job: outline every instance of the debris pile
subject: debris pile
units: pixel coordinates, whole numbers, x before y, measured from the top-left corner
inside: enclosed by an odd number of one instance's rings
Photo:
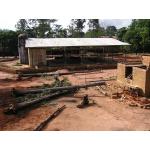
[[[148,98],[144,97],[141,96],[141,89],[137,87],[120,86],[118,83],[118,85],[114,83],[108,84],[110,83],[106,83],[105,85],[96,86],[96,88],[99,92],[105,96],[107,96],[113,99],[117,99],[119,102],[123,102],[128,104],[130,106],[134,107],[138,107],[148,109],[150,109],[150,100]]]
[[[113,83],[107,83],[104,85],[96,86],[96,88],[99,92],[105,96],[109,96],[110,98],[117,99],[121,97],[122,91],[122,87],[117,84],[115,82]]]
[[[121,100],[122,101],[128,104],[130,105],[128,106],[137,107],[138,107],[146,109],[150,109],[150,100],[144,97],[142,97],[140,96],[140,92],[141,92],[139,88],[133,88],[135,89],[131,88],[126,89],[124,90],[122,95]]]

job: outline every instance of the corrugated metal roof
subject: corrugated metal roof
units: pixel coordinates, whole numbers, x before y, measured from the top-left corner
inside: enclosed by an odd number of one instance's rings
[[[63,47],[80,46],[114,46],[129,45],[128,43],[122,42],[118,40],[111,38],[28,38],[26,41],[25,47],[28,48],[39,47],[43,48],[41,47]]]

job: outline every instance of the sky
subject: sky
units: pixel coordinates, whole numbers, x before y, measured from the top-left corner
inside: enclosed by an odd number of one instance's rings
[[[129,25],[130,25],[131,21],[131,19],[100,19],[100,24],[105,27],[111,25],[113,25],[117,27],[117,28],[126,27]],[[19,18],[14,19],[13,17],[12,19],[10,18],[8,19],[0,19],[0,29],[6,29],[15,30],[15,25],[19,19]],[[64,28],[68,26],[70,23],[70,19],[58,19],[57,24],[59,24],[63,26]],[[85,31],[87,27],[86,25],[85,29]]]

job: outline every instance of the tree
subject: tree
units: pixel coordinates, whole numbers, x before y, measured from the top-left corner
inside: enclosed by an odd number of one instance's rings
[[[37,19],[38,23],[38,28],[37,26],[38,31],[37,35],[38,33],[38,37],[42,37],[40,38],[45,37],[53,37],[54,32],[53,32],[51,24],[57,21],[54,19]]]
[[[78,38],[84,37],[84,33],[83,30],[85,26],[84,23],[85,25],[86,20],[84,19],[73,19],[72,18],[71,23],[68,28],[68,31],[69,37],[80,37]]]
[[[25,19],[20,19],[15,26],[17,30],[18,34],[26,33],[29,37],[37,37],[37,32],[35,32],[35,30],[37,26],[35,26],[35,21],[37,24],[36,19],[27,19],[29,20]]]
[[[106,35],[105,34],[105,29],[101,27],[99,23],[99,19],[89,19],[88,23],[89,29],[86,33],[85,37],[96,37],[94,38],[98,37]]]
[[[130,43],[131,45],[132,51],[137,52],[147,52],[145,51],[149,52],[150,44],[150,20],[148,19],[134,19],[131,24],[126,30],[122,31],[123,35],[123,36],[120,33],[122,32],[118,31],[117,36],[118,34],[118,39],[121,39],[121,35],[122,36],[122,40],[123,40]]]
[[[47,37],[53,37],[54,32],[53,31],[52,24],[53,24],[57,21],[54,19],[30,19],[26,20],[24,19],[20,19],[17,24],[16,27],[18,32],[21,33],[23,32],[28,34],[29,37],[38,37],[42,38]]]
[[[84,30],[85,25],[84,25],[86,21],[85,19],[72,19],[73,23],[74,21],[75,27],[75,31],[76,37],[83,37],[84,35],[83,28]]]
[[[19,20],[15,26],[16,27],[18,31],[23,32],[25,32],[29,27],[28,28],[28,23],[26,19],[19,19]]]
[[[17,32],[9,30],[0,30],[0,55],[3,56],[13,56],[11,55],[17,56],[18,53],[17,48],[18,36]]]
[[[76,37],[75,32],[75,28],[73,22],[70,22],[72,23],[68,26],[67,30],[68,34],[68,37],[73,37],[71,38]]]
[[[59,38],[66,38],[67,36],[67,30],[62,28],[62,26],[60,25],[55,24],[54,27],[54,37]]]
[[[121,27],[123,28],[118,29],[117,33],[117,37],[120,41],[124,41],[124,37],[127,31],[127,28],[125,27]]]
[[[114,26],[107,26],[106,31],[106,35],[110,37],[112,37],[116,35],[117,31],[116,27]]]

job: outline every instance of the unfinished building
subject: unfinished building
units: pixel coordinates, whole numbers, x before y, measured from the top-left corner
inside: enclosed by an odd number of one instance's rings
[[[99,62],[109,62],[113,63],[113,54],[118,52],[120,50],[120,46],[125,46],[130,44],[123,42],[122,42],[112,38],[27,38],[23,35],[19,36],[19,40],[18,49],[19,53],[20,63],[24,64],[28,64],[30,67],[41,66],[50,66],[54,64],[60,65],[64,65],[68,63],[77,63],[77,64],[81,63],[92,62],[94,63],[98,61]]]
[[[134,64],[122,63],[118,63],[117,78],[118,82],[126,86],[133,87],[137,87],[141,89],[141,95],[148,97],[150,96],[150,55],[143,55],[142,58],[142,64]]]

